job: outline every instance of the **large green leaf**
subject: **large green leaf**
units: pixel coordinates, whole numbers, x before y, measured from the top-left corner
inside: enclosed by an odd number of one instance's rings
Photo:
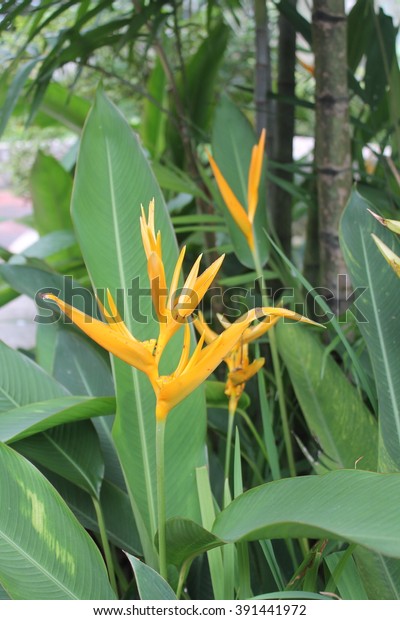
[[[104,464],[101,452],[99,440],[91,421],[87,420],[82,422],[65,424],[17,442],[13,446],[20,453],[32,461],[41,465],[67,479],[89,493],[92,497],[99,498],[104,472]]]
[[[352,195],[341,220],[341,243],[353,287],[364,287],[365,291],[357,301],[357,306],[360,312],[359,327],[367,345],[374,372],[379,402],[379,424],[384,447],[393,463],[387,464],[383,451],[380,455],[380,465],[382,469],[395,467],[400,468],[400,366],[399,362],[400,334],[398,327],[400,319],[400,289],[399,280],[381,255],[370,235],[374,233],[399,254],[399,244],[395,236],[381,226],[367,211],[367,207],[374,209],[357,191],[353,191]]]
[[[110,367],[99,348],[80,334],[72,332],[67,333],[65,329],[61,329],[58,337],[55,354],[54,375],[57,380],[65,385],[74,394],[86,394],[90,396],[110,396],[114,394],[114,386]]]
[[[193,521],[186,519],[173,518],[167,521],[166,528],[167,554],[169,563],[179,566],[186,560],[190,558],[192,559],[202,553],[219,546],[224,543],[219,538]]]
[[[357,460],[363,457],[357,464],[358,469],[377,470],[378,432],[376,420],[363,403],[357,390],[350,382],[331,356],[325,352],[323,346],[315,334],[301,326],[281,322],[276,329],[279,350],[287,367],[299,402],[311,433],[316,439],[322,450],[320,461],[330,469],[354,467]]]
[[[0,444],[0,474],[2,482],[0,486],[0,504],[3,508],[0,512],[0,582],[11,598],[31,600],[59,600],[70,599],[89,600],[114,599],[115,596],[109,584],[104,564],[100,554],[94,543],[47,480],[26,460],[4,444]]]
[[[88,419],[92,417],[110,415],[115,409],[115,399],[106,397],[100,398],[66,396],[62,398],[57,398],[46,401],[41,401],[15,408],[9,408],[0,415],[0,441],[9,442],[18,440],[46,430],[64,423]],[[33,391],[31,400],[35,401],[35,395]]]
[[[0,273],[9,284],[17,291],[30,297],[34,298],[38,306],[43,309],[43,317],[37,321],[41,324],[46,324],[53,323],[60,319],[60,315],[54,303],[41,299],[37,294],[51,291],[55,293],[60,293],[60,298],[87,313],[93,314],[95,305],[89,290],[71,276],[64,276],[54,271],[42,261],[34,259],[27,259],[24,264],[9,263],[0,265]]]
[[[72,227],[69,209],[72,190],[72,177],[54,157],[39,151],[31,171],[30,180],[35,222],[38,231],[42,234],[46,234],[58,230],[68,229]]]
[[[111,482],[105,479],[101,488],[100,501],[106,527],[107,537],[116,547],[137,555],[142,555],[140,543],[136,526],[133,517],[130,502],[127,493]],[[88,493],[61,477],[45,469],[40,469],[60,494],[85,529],[99,533],[99,528],[93,502]]]
[[[36,364],[26,356],[10,348],[0,341],[0,366],[2,370],[0,381],[0,412],[5,411],[34,402],[66,396],[70,393],[51,377]]]
[[[213,155],[223,175],[241,204],[247,211],[247,198],[248,176],[252,149],[257,140],[253,130],[248,120],[234,103],[227,96],[222,96],[215,113],[212,136]],[[260,185],[259,201],[256,213],[254,226],[257,248],[262,266],[266,261],[268,254],[268,247],[264,229],[267,229],[265,202],[264,177],[262,177]],[[227,224],[237,259],[248,268],[254,269],[254,262],[245,238],[222,201],[223,214]]]
[[[388,556],[400,558],[400,521],[398,517],[398,508],[400,500],[400,474],[383,474],[354,470],[340,470],[321,475],[280,480],[262,485],[247,492],[237,498],[217,516],[212,532],[226,542],[272,538],[302,537],[338,539],[356,543]]]
[[[142,600],[176,600],[175,594],[168,583],[154,570],[150,567],[128,553],[127,556],[133,569],[141,601]]]
[[[91,279],[101,297],[108,287],[117,300],[129,329],[139,340],[157,336],[157,326],[152,316],[151,298],[148,291],[147,268],[139,230],[140,203],[146,207],[154,196],[156,207],[156,227],[162,231],[164,258],[168,281],[170,280],[177,257],[177,248],[162,195],[135,136],[116,108],[108,101],[102,92],[98,92],[95,103],[88,117],[82,137],[72,203],[73,220]],[[120,360],[114,358],[113,363],[118,405],[114,437],[135,512],[135,516],[148,560],[155,561],[152,551],[152,538],[155,533],[155,439],[154,396],[146,377]],[[166,431],[167,509],[169,516],[178,515],[197,518],[198,512],[194,483],[194,468],[204,462],[205,411],[204,400],[201,390],[185,401],[171,413]],[[165,373],[174,368],[181,350],[181,334],[178,334],[167,354],[168,360]],[[143,290],[133,289],[139,282]]]

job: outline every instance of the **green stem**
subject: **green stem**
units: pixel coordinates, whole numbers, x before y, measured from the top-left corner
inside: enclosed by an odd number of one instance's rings
[[[193,557],[191,557],[184,561],[180,570],[177,589],[176,592],[176,596],[178,600],[181,598],[183,588],[190,566],[191,562],[193,561]]]
[[[255,439],[266,462],[269,463],[269,457],[264,445],[263,441],[247,413],[241,409],[237,409],[237,412],[242,416],[246,423],[250,431],[253,435]]]
[[[269,332],[269,339],[273,368],[277,389],[279,406],[282,423],[283,433],[290,475],[296,477],[296,470],[288,418],[280,364],[279,355],[274,331],[272,328]],[[263,306],[268,306],[269,301],[268,297],[265,293],[266,288],[264,276],[257,249],[253,250],[253,258],[257,275],[260,282],[262,303]]]
[[[229,479],[230,463],[231,456],[232,440],[233,425],[234,421],[234,416],[235,412],[230,410],[229,409],[228,420],[228,424],[226,440],[225,464],[224,475],[225,473],[225,479]]]
[[[118,597],[118,591],[116,581],[113,561],[110,547],[106,531],[106,527],[100,503],[96,497],[92,497],[97,519],[104,555],[109,576],[111,586]]]
[[[160,574],[166,581],[168,576],[167,571],[166,548],[166,509],[165,486],[165,474],[164,451],[165,420],[161,420],[156,422],[156,454],[157,476],[157,495],[158,517],[159,560]]]

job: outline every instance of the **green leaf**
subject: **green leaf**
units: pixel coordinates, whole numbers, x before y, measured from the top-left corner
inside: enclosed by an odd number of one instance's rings
[[[377,553],[374,553],[366,549],[358,547],[354,555],[358,570],[369,599],[380,600],[400,600],[400,561],[396,559],[390,558]]]
[[[43,318],[40,318],[39,323],[47,325],[56,322],[60,319],[60,313],[57,311],[54,303],[40,299],[37,294],[51,291],[55,293],[60,293],[60,298],[68,303],[89,314],[93,314],[95,306],[92,296],[89,290],[79,282],[70,276],[64,276],[51,270],[46,263],[35,259],[26,259],[26,264],[17,264],[11,263],[0,265],[0,272],[6,281],[17,291],[34,299],[39,307],[44,309]]]
[[[354,191],[342,217],[340,236],[342,248],[353,286],[366,288],[356,304],[360,313],[359,328],[365,340],[372,364],[377,388],[379,407],[379,427],[384,446],[395,467],[400,468],[400,368],[399,359],[400,337],[398,327],[400,319],[400,289],[398,279],[379,251],[371,237],[371,233],[375,233],[385,244],[398,253],[399,247],[397,239],[368,213],[367,208],[375,209],[356,191]],[[379,467],[386,469],[384,453],[381,453]]]
[[[170,190],[176,193],[183,193],[198,197],[204,197],[203,193],[197,185],[182,171],[174,167],[161,164],[158,162],[152,162],[152,168],[154,173],[159,184],[163,189]]]
[[[244,209],[247,210],[247,200],[248,174],[252,150],[257,140],[253,130],[248,120],[231,100],[226,96],[222,96],[216,109],[212,134],[212,142],[213,156],[221,172]],[[221,199],[222,210],[237,258],[246,267],[254,270],[254,262],[245,238]],[[266,262],[268,255],[268,246],[264,231],[267,227],[265,201],[263,188],[265,183],[263,174],[260,182],[259,201],[255,217],[254,227],[257,246],[262,266]],[[231,130],[227,131],[228,126]]]
[[[133,517],[129,499],[127,493],[105,478],[101,488],[100,501],[106,526],[107,537],[116,547],[137,555],[142,554],[138,533]],[[60,494],[84,528],[99,533],[98,523],[92,500],[89,495],[78,487],[52,472],[42,469],[44,474]]]
[[[12,114],[19,97],[25,85],[32,70],[40,58],[36,58],[29,61],[20,67],[8,89],[4,103],[2,100],[2,105],[0,109],[0,136],[2,135],[9,119]]]
[[[312,592],[300,591],[296,591],[284,591],[270,592],[253,597],[248,600],[278,600],[276,599],[285,600],[332,600],[329,595],[325,596]]]
[[[357,464],[358,469],[376,470],[377,464],[378,432],[376,420],[364,404],[357,389],[350,383],[344,373],[330,355],[326,353],[316,334],[302,326],[281,322],[275,329],[280,353],[288,369],[293,386],[311,434],[315,437],[322,450],[320,457],[321,462],[330,469],[355,467],[356,461],[362,457]]]
[[[286,17],[289,22],[297,32],[301,34],[310,46],[312,46],[312,36],[311,25],[301,14],[296,8],[296,5],[293,4],[284,0],[280,0],[279,4],[277,4],[277,8],[280,13]]]
[[[170,281],[178,253],[171,226],[161,193],[137,140],[126,121],[100,90],[85,126],[78,160],[72,206],[73,219],[91,279],[100,294],[108,287],[116,299],[128,328],[138,339],[148,339],[157,335],[157,326],[152,317],[152,305],[148,289],[147,268],[139,227],[140,205],[146,206],[154,196],[156,207],[156,228],[160,228],[164,244],[163,249],[167,280]],[[147,561],[156,566],[152,543],[155,532],[155,436],[154,395],[146,377],[120,360],[113,358],[113,365],[118,407],[113,435],[127,483]],[[195,519],[199,514],[193,480],[195,467],[204,462],[205,408],[201,390],[187,399],[170,414],[166,431],[166,461],[167,513],[169,517],[178,515]],[[181,334],[177,334],[166,354],[167,362],[165,373],[175,368],[181,349]],[[126,295],[132,284],[141,286],[142,292],[137,291]]]
[[[79,134],[81,132],[85,119],[90,108],[90,102],[78,95],[72,92],[67,88],[58,83],[52,82],[48,87],[42,100],[40,110],[66,127]]]
[[[43,235],[58,230],[71,229],[72,225],[71,219],[69,211],[72,189],[72,177],[54,157],[39,151],[31,171],[30,180],[35,222],[38,232]]]
[[[59,253],[60,251],[71,248],[76,245],[76,240],[72,231],[68,230],[58,230],[45,235],[21,253],[24,257],[44,259]]]
[[[81,332],[76,332],[60,323],[56,325],[52,326],[55,332],[52,336],[52,344],[47,339],[38,348],[39,360],[45,357],[45,348],[52,348],[49,372],[74,395],[101,396],[114,396],[114,389],[111,371],[104,351]],[[49,334],[51,330],[48,325],[44,325],[40,331],[40,338],[43,333]]]
[[[211,489],[208,470],[206,466],[196,469],[196,478],[202,522],[203,527],[211,530],[212,525],[215,520],[215,511],[214,500]],[[223,556],[220,549],[216,548],[212,548],[207,553],[208,562],[213,589],[215,599],[223,599],[225,591],[225,582],[226,576],[224,571]]]
[[[195,522],[187,519],[174,518],[168,520],[166,524],[166,535],[168,562],[177,566],[181,566],[184,561],[188,559],[192,559],[198,555],[223,544],[223,542],[212,533]]]
[[[165,147],[165,134],[166,112],[161,108],[165,108],[166,100],[166,76],[158,55],[156,61],[147,83],[147,90],[149,97],[143,102],[143,111],[141,127],[141,134],[144,145],[150,152],[153,157],[158,158],[162,153]]]
[[[139,594],[141,600],[177,600],[174,592],[166,581],[154,570],[133,556],[127,553],[127,556],[130,562],[134,572]]]
[[[0,341],[0,366],[2,369],[0,380],[0,412],[5,411],[26,405],[34,401],[39,401],[67,396],[68,391],[40,368],[37,364],[24,355],[10,348]]]
[[[4,590],[2,586],[0,584],[0,600],[10,600],[10,598],[5,590]]]
[[[60,475],[89,493],[92,497],[99,498],[104,472],[104,464],[97,434],[91,422],[87,420],[82,422],[65,424],[15,443],[13,447],[27,458]]]
[[[186,62],[184,76],[180,73],[177,78],[177,88],[180,99],[185,105],[185,114],[190,124],[192,132],[196,134],[197,139],[203,140],[205,131],[208,127],[213,111],[214,95],[218,70],[226,49],[230,30],[223,22],[219,21],[204,40],[196,51]],[[175,166],[183,168],[184,154],[184,146],[182,138],[181,122],[179,118],[181,111],[176,109],[175,100],[171,99],[171,109],[177,123],[169,122],[166,128],[167,143],[173,154]]]
[[[335,582],[340,598],[347,600],[367,600],[368,598],[359,575],[356,565],[352,556],[346,558],[346,552],[344,551],[328,554],[324,559],[324,560],[333,578],[339,568],[340,572],[338,578],[335,578]],[[342,570],[341,569],[340,563],[345,561],[345,564]]]
[[[348,46],[348,64],[350,71],[355,72],[368,46],[368,42],[373,35],[374,25],[374,7],[372,3],[364,0],[358,0],[349,13],[347,22],[348,24],[347,32]]]
[[[213,529],[213,534],[227,542],[247,541],[265,538],[287,538],[291,537],[326,538],[357,543],[377,552],[393,557],[400,558],[400,522],[397,508],[400,501],[400,474],[383,474],[354,470],[340,470],[321,475],[279,480],[254,488],[236,499],[217,516]]]
[[[16,408],[10,409],[0,414],[0,441],[7,442],[16,441],[67,422],[83,420],[96,416],[110,415],[115,409],[115,398],[100,398],[79,397],[71,396],[65,396],[45,401],[40,401]],[[33,392],[32,396],[27,400],[36,400]]]
[[[99,551],[90,537],[81,526],[52,486],[37,469],[13,450],[0,443],[0,474],[2,482],[0,486],[0,504],[9,508],[0,512],[0,582],[11,598],[29,600],[110,600],[116,598],[109,584],[105,567]]]

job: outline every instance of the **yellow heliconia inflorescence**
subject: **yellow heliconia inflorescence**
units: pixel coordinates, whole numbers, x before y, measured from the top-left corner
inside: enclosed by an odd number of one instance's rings
[[[94,341],[114,355],[147,375],[156,396],[156,420],[164,421],[170,410],[195,390],[236,347],[240,341],[249,342],[264,333],[281,315],[308,323],[314,322],[288,310],[276,308],[264,308],[252,309],[235,322],[226,326],[223,333],[208,340],[203,332],[194,351],[190,356],[191,329],[187,320],[203,297],[217,274],[224,257],[218,259],[199,276],[198,274],[201,255],[196,261],[185,281],[183,289],[177,290],[186,248],[182,249],[175,267],[169,290],[166,284],[165,270],[162,258],[161,232],[155,233],[154,216],[154,201],[151,201],[147,220],[143,208],[140,221],[143,244],[146,256],[153,303],[159,320],[159,333],[157,339],[139,341],[131,334],[119,313],[111,293],[107,291],[108,310],[98,299],[106,323],[83,313],[52,294],[45,294],[44,298],[54,301],[67,316]],[[176,370],[169,375],[160,375],[159,370],[160,359],[167,343],[184,323],[184,337],[181,355]],[[253,327],[249,327],[254,320],[268,314],[265,320]],[[236,381],[239,375],[232,375],[232,381]]]
[[[225,393],[229,399],[229,414],[234,415],[240,398],[244,390],[246,382],[250,380],[260,369],[264,364],[264,358],[259,358],[250,363],[248,352],[248,344],[259,338],[275,325],[282,317],[301,322],[313,323],[312,321],[292,311],[282,308],[265,307],[261,309],[267,316],[256,325],[247,327],[244,331],[239,341],[229,352],[223,361],[227,364],[228,372],[225,388]],[[194,322],[195,327],[207,343],[212,343],[219,337],[217,333],[212,330],[206,322],[202,313],[200,311]],[[225,317],[218,315],[218,319],[225,330],[229,330],[232,325]]]
[[[208,152],[208,158],[219,189],[223,199],[231,215],[246,238],[249,248],[253,252],[255,248],[254,223],[259,194],[259,187],[261,178],[266,134],[263,128],[258,144],[253,147],[249,169],[248,182],[247,211],[237,198],[222,174],[214,158]]]

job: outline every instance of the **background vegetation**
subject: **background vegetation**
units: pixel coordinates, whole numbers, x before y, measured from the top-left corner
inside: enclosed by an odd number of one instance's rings
[[[168,583],[159,576],[151,506],[155,501],[155,433],[153,415],[139,417],[152,403],[145,380],[134,378],[127,365],[109,356],[72,325],[38,323],[36,349],[16,352],[1,344],[0,463],[6,483],[0,490],[1,505],[12,509],[0,512],[0,598],[168,598],[176,595],[194,599],[272,597],[400,598],[398,503],[400,454],[399,282],[370,237],[373,232],[398,254],[398,240],[368,213],[367,206],[385,217],[399,219],[400,77],[395,19],[370,0],[359,0],[346,12],[342,0],[314,0],[312,8],[294,0],[241,2],[21,0],[1,3],[1,130],[10,144],[24,136],[31,144],[61,136],[69,148],[60,160],[40,148],[34,157],[13,145],[16,188],[32,196],[32,225],[40,232],[39,241],[18,256],[1,247],[0,300],[2,306],[22,294],[36,298],[42,317],[50,312],[36,292],[56,288],[71,303],[73,287],[127,289],[132,277],[146,274],[138,226],[140,204],[156,198],[164,243],[170,242],[167,269],[172,270],[177,254],[169,223],[173,225],[179,247],[186,244],[185,274],[201,251],[208,265],[223,251],[227,254],[217,280],[225,297],[206,298],[202,310],[216,328],[216,312],[261,305],[263,291],[253,283],[261,275],[279,302],[326,324],[326,332],[281,324],[251,348],[253,357],[265,356],[265,368],[248,383],[236,413],[228,482],[223,476],[229,421],[224,368],[220,367],[202,392],[172,412],[166,437]],[[259,192],[257,235],[261,273],[218,190],[206,159],[209,148],[238,199],[245,205],[251,148],[267,127],[266,163]],[[147,338],[154,326],[129,325],[136,337]],[[359,286],[366,289],[349,311],[350,293]],[[24,523],[36,514],[47,515],[27,530]],[[110,196],[117,197],[112,218]],[[108,166],[104,153],[111,144]]]

